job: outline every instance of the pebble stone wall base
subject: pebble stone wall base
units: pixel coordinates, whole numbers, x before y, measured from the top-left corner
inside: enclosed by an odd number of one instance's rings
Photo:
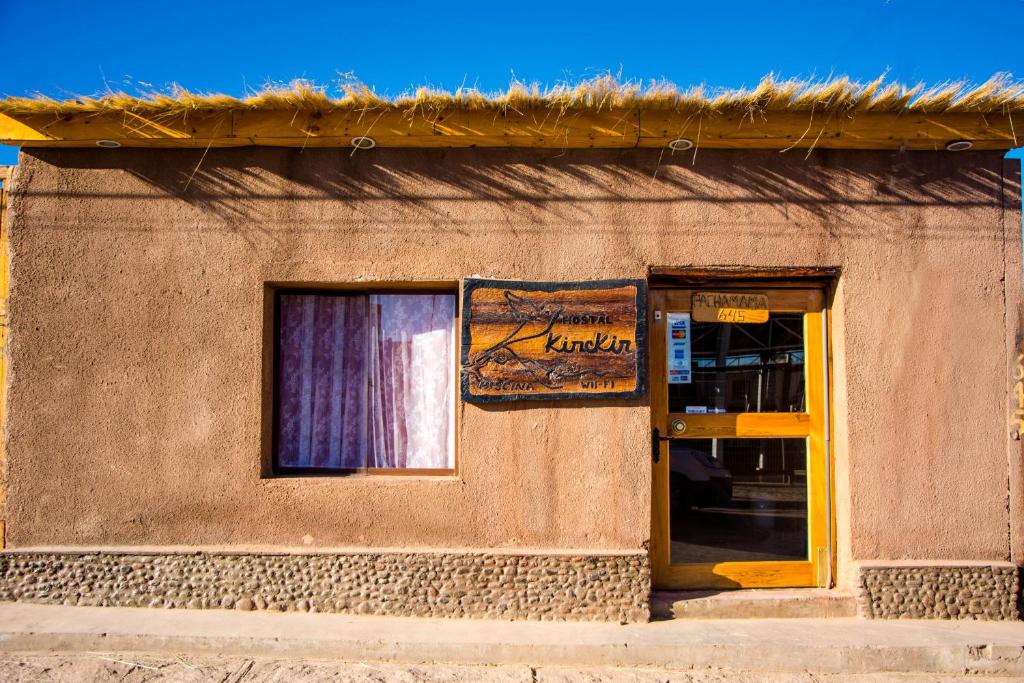
[[[1019,618],[1017,602],[1019,588],[1018,569],[1011,563],[1001,563],[927,566],[910,565],[864,566],[860,567],[860,584],[859,607],[862,615],[869,618],[968,619],[983,620],[1014,620]]]
[[[399,616],[638,622],[649,620],[650,571],[647,555],[533,555],[470,553],[379,552],[315,554],[165,553],[78,552],[46,553],[7,551],[0,553],[0,600],[70,605],[331,612]]]

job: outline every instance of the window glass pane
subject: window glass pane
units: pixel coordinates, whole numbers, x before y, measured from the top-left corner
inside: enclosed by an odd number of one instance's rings
[[[669,442],[671,560],[672,564],[740,561],[803,560],[808,559],[807,484],[807,452],[805,439],[682,439]]]
[[[691,352],[692,381],[688,384],[669,384],[669,412],[805,412],[803,313],[771,313],[768,322],[760,324],[739,324],[691,322],[692,347]]]
[[[367,467],[453,469],[454,331],[455,299],[454,294],[283,294],[279,295],[276,415],[276,463],[281,468],[354,469]]]
[[[420,295],[387,294],[370,296],[370,380],[369,401],[371,449],[368,466],[380,468],[454,468],[452,422],[454,379],[453,337],[455,302],[454,295]]]

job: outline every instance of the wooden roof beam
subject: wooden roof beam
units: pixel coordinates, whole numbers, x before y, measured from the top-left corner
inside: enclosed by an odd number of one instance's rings
[[[518,112],[494,110],[453,110],[436,113],[395,109],[312,111],[259,110],[230,110],[202,113],[146,115],[122,112],[66,114],[0,114],[0,142],[27,147],[90,147],[105,139],[127,147],[177,148],[250,146],[349,147],[353,138],[368,136],[381,148],[526,147],[560,149],[585,148],[661,148],[677,138],[691,139],[699,149],[881,149],[942,150],[952,140],[969,140],[977,150],[1006,150],[1020,145],[1008,114],[831,112],[817,115],[807,111],[690,114],[663,109],[561,111],[546,109]]]

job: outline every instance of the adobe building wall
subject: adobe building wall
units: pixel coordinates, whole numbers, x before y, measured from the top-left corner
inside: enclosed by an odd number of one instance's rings
[[[227,552],[271,556],[280,551],[369,554],[385,564],[401,554],[488,556],[549,558],[566,575],[558,557],[603,558],[610,581],[634,560],[645,574],[651,510],[649,400],[552,401],[458,406],[457,477],[265,477],[264,330],[266,283],[457,282],[468,276],[533,280],[645,278],[650,266],[839,266],[843,271],[834,297],[836,538],[841,587],[866,590],[860,564],[898,561],[1016,563],[1019,557],[1020,443],[1008,437],[1019,286],[1020,242],[1019,171],[995,153],[777,152],[699,150],[697,156],[653,151],[413,150],[336,150],[244,148],[228,150],[24,150],[13,180],[10,224],[12,277],[6,510],[8,569],[41,552],[62,567],[87,555],[96,566],[147,566],[148,560],[108,564],[94,549],[158,555],[208,549],[210,564]],[[642,619],[645,610],[627,595],[609,618]],[[8,598],[39,591],[8,584]],[[187,605],[194,595],[163,598]]]

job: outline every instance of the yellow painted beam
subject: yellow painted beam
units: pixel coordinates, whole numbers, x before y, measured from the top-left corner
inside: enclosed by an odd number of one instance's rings
[[[942,149],[952,140],[972,140],[978,149],[1008,149],[1016,146],[1013,123],[1008,115],[951,113],[931,114],[861,112],[814,114],[807,112],[784,112],[761,115],[733,114],[684,117],[674,112],[643,111],[641,115],[640,147],[661,147],[678,137],[693,140],[699,147],[779,149],[793,148],[894,149],[902,148],[919,150]]]
[[[939,150],[952,140],[972,140],[975,149],[1009,149],[1020,144],[1009,114],[940,113],[936,114],[853,112],[781,112],[685,114],[672,110],[642,109],[499,110],[366,108],[322,111],[290,110],[231,110],[169,114],[120,112],[62,114],[0,114],[0,142],[29,147],[90,147],[100,140],[113,140],[127,147],[228,147],[253,145],[299,147],[348,147],[354,137],[371,136],[379,147],[410,148],[515,147],[554,148],[662,148],[677,137],[691,139],[698,149],[787,149],[794,148]]]

